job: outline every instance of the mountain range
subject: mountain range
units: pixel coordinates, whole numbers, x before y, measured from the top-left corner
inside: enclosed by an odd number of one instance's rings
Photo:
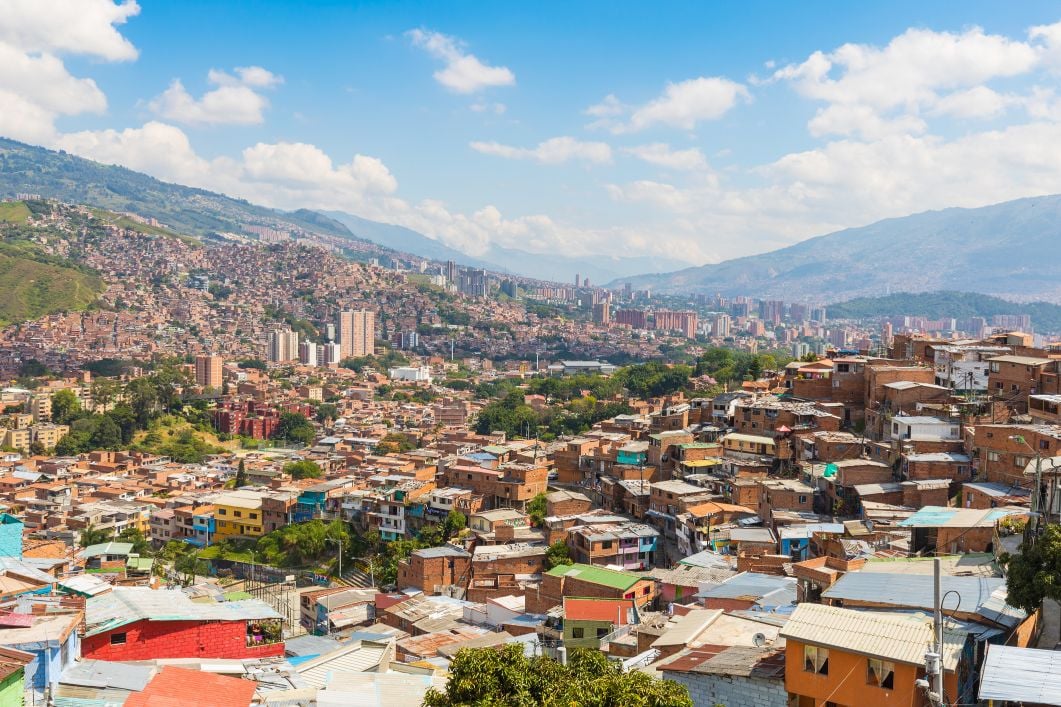
[[[639,289],[675,293],[712,293],[826,302],[898,292],[923,292],[943,290],[972,291],[1020,300],[1036,299],[1061,300],[1061,194],[1021,199],[978,208],[951,208],[890,219],[817,237],[775,251],[677,271],[615,279],[610,286],[629,284]]]
[[[482,256],[471,256],[413,230],[400,226],[377,222],[339,211],[322,212],[306,209],[284,212],[202,189],[164,182],[127,168],[94,162],[62,151],[54,151],[0,137],[0,197],[13,197],[25,193],[157,219],[179,233],[201,236],[214,232],[240,232],[244,224],[272,225],[310,231],[369,244],[438,261],[454,260],[464,265],[517,274],[538,279],[568,282],[578,273],[596,283],[653,269],[671,269],[682,264],[677,260],[652,256],[571,258],[558,254],[535,254],[516,249],[493,247]]]

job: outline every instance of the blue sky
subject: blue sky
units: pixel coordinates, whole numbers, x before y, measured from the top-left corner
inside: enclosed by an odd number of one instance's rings
[[[837,228],[933,208],[980,205],[1022,196],[1061,192],[1061,24],[1057,3],[641,3],[558,3],[132,2],[105,0],[0,0],[0,103],[0,134],[132,167],[172,181],[210,188],[281,208],[338,209],[411,227],[475,255],[500,245],[550,253],[661,253],[697,264],[768,250]]]

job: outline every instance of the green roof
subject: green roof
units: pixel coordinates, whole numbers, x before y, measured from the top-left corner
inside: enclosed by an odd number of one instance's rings
[[[640,576],[625,572],[612,570],[583,564],[574,564],[570,565],[559,565],[548,572],[549,575],[560,577],[566,576],[576,578],[580,580],[602,585],[621,590],[626,590],[642,579]]]

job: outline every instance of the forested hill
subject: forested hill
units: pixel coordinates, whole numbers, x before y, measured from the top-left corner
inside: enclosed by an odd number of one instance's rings
[[[953,291],[939,291],[926,293],[896,293],[880,297],[863,297],[829,305],[827,311],[829,318],[842,318],[859,319],[901,315],[926,317],[932,319],[951,317],[955,318],[982,317],[989,319],[995,315],[1030,314],[1034,329],[1039,332],[1061,332],[1061,306],[1047,302],[1018,303],[983,294]]]

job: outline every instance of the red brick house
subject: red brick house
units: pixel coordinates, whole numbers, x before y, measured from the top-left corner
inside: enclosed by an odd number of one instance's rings
[[[155,590],[144,587],[115,587],[111,592],[89,599],[86,605],[86,628],[82,643],[82,658],[115,661],[151,660],[165,658],[258,658],[283,656],[282,617],[265,603],[254,599],[219,603],[195,603],[181,590]]]

